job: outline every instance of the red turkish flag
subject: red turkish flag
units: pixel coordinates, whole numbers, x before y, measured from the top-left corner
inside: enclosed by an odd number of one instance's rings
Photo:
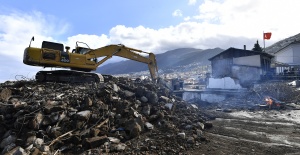
[[[264,39],[265,39],[269,40],[271,37],[272,33],[270,32],[266,32],[268,33],[264,33]]]

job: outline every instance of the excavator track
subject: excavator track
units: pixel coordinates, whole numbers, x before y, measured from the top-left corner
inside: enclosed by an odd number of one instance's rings
[[[37,82],[56,82],[79,83],[89,83],[91,82],[102,83],[104,82],[104,78],[101,74],[95,73],[91,73],[79,71],[67,70],[57,70],[53,71],[40,71],[36,74],[36,78],[35,76]]]

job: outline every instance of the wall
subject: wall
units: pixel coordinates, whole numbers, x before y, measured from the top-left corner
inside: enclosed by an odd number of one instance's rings
[[[226,78],[209,78],[209,79],[208,83],[207,88],[222,89],[240,89],[242,88],[240,84],[236,83],[233,79],[229,77],[224,77]]]
[[[275,60],[279,62],[284,63],[290,64],[293,63],[293,50],[291,46],[290,46],[288,47],[287,47],[276,53],[275,54]]]
[[[261,69],[257,67],[245,66],[232,66],[232,76],[234,79],[238,79],[244,81],[250,81],[248,80],[255,81],[260,80],[261,70]]]
[[[232,73],[231,72],[232,59],[216,59],[211,62],[212,64],[212,76],[215,77],[221,77],[228,76]]]
[[[243,66],[232,66],[232,73],[230,76],[222,78],[209,78],[207,88],[222,89],[238,89],[245,88],[250,86],[255,82],[260,80],[261,74],[261,70],[259,67]]]
[[[211,94],[201,94],[201,100],[204,101],[212,103],[214,103],[222,101],[226,99],[226,96],[225,95]]]
[[[276,53],[275,54],[275,61],[285,64],[286,65],[277,66],[276,69],[276,73],[279,74],[284,74],[284,70],[289,70],[289,65],[294,67],[295,68],[299,68],[296,66],[300,66],[300,43],[296,43],[298,44],[292,44]]]
[[[251,56],[247,56],[243,57],[233,58],[233,64],[237,65],[241,65],[252,66],[261,67],[260,55],[255,55]]]
[[[300,44],[295,44],[292,46],[293,50],[293,56],[294,54],[293,61],[294,65],[300,65]]]
[[[206,93],[194,92],[184,92],[182,96],[182,99],[185,101],[194,100],[196,99],[212,103],[214,103],[222,101],[226,99],[226,95],[210,93]]]
[[[184,92],[182,96],[182,98],[184,101],[188,101],[194,99],[201,99],[201,94],[196,92]]]

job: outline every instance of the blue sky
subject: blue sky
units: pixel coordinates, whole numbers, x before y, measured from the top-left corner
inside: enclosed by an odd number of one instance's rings
[[[124,25],[127,27],[136,27],[140,25],[154,29],[162,28],[179,24],[182,20],[179,18],[173,18],[172,13],[179,8],[188,14],[197,13],[196,9],[196,5],[188,5],[187,1],[178,1],[174,3],[174,0],[149,0],[145,1],[133,0],[123,1],[119,0],[101,1],[97,0],[81,1],[67,1],[67,2],[55,0],[48,0],[41,2],[40,0],[22,1],[18,1],[14,0],[10,1],[5,0],[1,0],[2,11],[0,11],[3,14],[8,14],[14,11],[24,13],[28,13],[30,14],[35,11],[40,12],[45,16],[50,16],[58,21],[70,25],[64,34],[59,36],[61,38],[79,34],[108,34],[111,28],[117,25]],[[194,11],[190,9],[194,7]]]
[[[31,46],[40,47],[43,40],[54,41],[62,43],[67,46],[74,47],[76,41],[86,42],[92,48],[96,48],[111,44],[123,44],[127,46],[155,53],[156,54],[179,48],[189,47],[193,48],[206,49],[219,47],[225,49],[232,47],[241,48],[246,45],[247,49],[251,49],[257,39],[263,47],[262,32],[272,32],[271,40],[266,40],[266,46],[270,45],[282,39],[295,35],[299,33],[300,22],[295,22],[300,6],[300,1],[296,0],[191,0],[148,0],[143,1],[137,0],[129,0],[125,1],[117,0],[104,1],[94,0],[83,1],[33,0],[22,1],[12,0],[0,0],[0,82],[8,80],[14,80],[16,75],[23,75],[28,78],[33,78],[35,73],[44,68],[38,67],[27,66],[22,63],[23,50],[28,46],[31,37],[35,35],[35,40]],[[111,62],[121,60],[114,57]]]

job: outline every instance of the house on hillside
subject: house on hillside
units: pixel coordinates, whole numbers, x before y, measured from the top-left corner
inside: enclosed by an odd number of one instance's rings
[[[271,60],[273,56],[267,53],[235,48],[230,48],[222,52],[209,59],[211,61],[212,71],[212,75],[211,73],[212,78],[218,79],[222,78],[229,77],[239,82],[242,87],[246,87],[253,83],[253,82],[261,80],[265,76],[273,73],[271,66]]]
[[[300,65],[300,41],[296,41],[291,43],[274,53],[275,56],[274,61],[275,62],[274,64],[276,68],[276,73],[280,75],[287,75],[285,74],[292,75],[299,75]]]

